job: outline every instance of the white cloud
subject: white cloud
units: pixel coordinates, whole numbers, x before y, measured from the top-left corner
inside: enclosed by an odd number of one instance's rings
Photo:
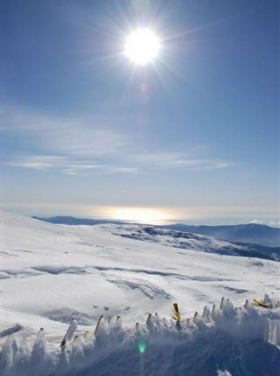
[[[90,164],[86,164],[82,165],[80,164],[66,165],[63,169],[63,171],[70,174],[83,175],[89,175],[94,173],[113,174],[128,174],[137,173],[138,169],[137,168],[129,167],[124,167],[114,166],[106,164],[102,165],[95,165],[88,163]]]
[[[69,157],[51,156],[32,155],[30,156],[25,156],[14,158],[7,162],[2,163],[3,165],[21,168],[32,169],[36,170],[59,169],[68,174],[77,175],[87,175],[99,173],[113,174],[117,173],[126,174],[138,173],[140,171],[135,167],[119,166],[107,164],[101,164],[95,163],[88,161],[81,161],[75,162],[75,160]]]
[[[57,168],[66,173],[87,175],[95,173],[120,173],[131,174],[171,169],[182,170],[200,170],[223,169],[233,165],[226,161],[210,158],[201,158],[198,152],[187,153],[182,151],[153,150],[152,152],[139,152],[139,141],[133,132],[129,133],[122,130],[122,124],[117,124],[121,120],[108,115],[104,116],[58,116],[40,113],[25,109],[7,106],[2,122],[3,138],[10,140],[16,140],[17,146],[17,155],[11,155],[7,150],[3,154],[3,164],[16,167],[36,169],[45,169]]]
[[[87,164],[66,164],[62,169],[65,173],[72,174],[79,174],[86,175],[94,173],[100,171],[105,170],[103,169],[107,166],[96,164],[89,163]]]
[[[33,150],[41,149],[44,153],[80,156],[102,156],[122,151],[129,142],[128,135],[118,130],[112,125],[106,124],[106,118],[97,117],[62,117],[46,115],[35,112],[23,110],[18,110],[14,108],[8,107],[8,113],[4,114],[2,131],[5,137],[12,136],[16,137],[21,147],[27,147]]]
[[[65,157],[55,156],[53,156],[31,155],[33,156],[23,156],[11,159],[7,162],[2,163],[5,165],[22,168],[37,169],[48,169],[61,166],[65,162],[66,158]]]
[[[170,152],[144,153],[140,154],[136,154],[132,156],[132,160],[138,163],[144,167],[154,169],[180,169],[189,170],[212,169],[219,169],[228,167],[232,165],[231,163],[219,160],[213,159],[199,159],[195,157],[190,156],[185,153],[175,152],[170,151]]]

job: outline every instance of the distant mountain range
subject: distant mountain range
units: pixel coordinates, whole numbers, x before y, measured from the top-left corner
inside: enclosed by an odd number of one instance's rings
[[[238,225],[216,226],[193,226],[182,224],[173,224],[175,225],[160,226],[163,228],[173,229],[174,230],[212,236],[218,239],[223,240],[231,241],[241,243],[246,243],[259,244],[264,246],[275,247],[280,247],[280,228],[276,228],[264,225],[256,224],[242,224]]]
[[[280,228],[276,228],[264,225],[256,224],[224,225],[226,226],[197,226],[181,224],[172,224],[174,225],[156,226],[152,227],[173,230],[181,232],[193,233],[203,235],[214,236],[216,239],[229,241],[237,243],[248,244],[255,244],[267,247],[275,247],[280,248]],[[77,225],[87,225],[110,224],[127,224],[127,222],[112,220],[104,220],[83,218],[79,218],[68,216],[57,216],[53,217],[32,217],[37,219],[56,224]]]

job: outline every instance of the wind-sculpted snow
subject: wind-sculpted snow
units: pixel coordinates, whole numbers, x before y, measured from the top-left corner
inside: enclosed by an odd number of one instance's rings
[[[135,325],[135,328],[124,328],[119,318],[108,323],[102,318],[94,336],[93,332],[82,333],[62,348],[54,340],[50,341],[42,329],[35,340],[21,338],[17,332],[7,337],[0,354],[0,367],[2,376],[25,376],[29,375],[52,376],[111,376],[115,375],[130,376],[148,375],[153,376],[215,376],[219,375],[236,376],[275,376],[280,374],[280,309],[263,310],[254,308],[249,304],[244,308],[235,308],[230,301],[222,301],[220,308],[215,308],[211,311],[205,307],[203,314],[196,314],[193,318],[183,321],[183,330],[177,331],[170,319],[160,318],[155,313],[147,323]]]

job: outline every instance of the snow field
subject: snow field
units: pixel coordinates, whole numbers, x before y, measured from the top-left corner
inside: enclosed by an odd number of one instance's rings
[[[55,225],[8,213],[1,213],[1,226],[2,232],[1,247],[0,296],[1,300],[0,357],[1,376],[35,375],[52,376],[93,376],[110,375],[191,376],[278,376],[280,372],[280,315],[279,308],[267,309],[252,307],[250,303],[255,297],[261,299],[267,291],[273,303],[280,300],[279,262],[255,258],[225,255],[220,252],[225,242],[196,237],[191,249],[177,247],[176,238],[159,237],[140,240],[122,235],[141,233],[142,226],[133,225],[121,226],[112,225],[82,226]],[[183,331],[178,332],[170,320],[173,302],[178,302],[182,318]],[[66,347],[60,348],[61,343],[73,318],[77,327],[74,332],[67,335]],[[95,336],[94,329],[101,314],[102,319]],[[146,322],[149,313],[153,313],[150,321]],[[211,254],[207,247],[211,244]],[[247,298],[249,303],[244,307]]]

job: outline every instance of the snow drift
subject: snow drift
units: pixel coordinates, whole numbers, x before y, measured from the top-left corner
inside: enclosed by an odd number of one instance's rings
[[[14,334],[9,336],[4,344],[0,354],[0,367],[2,376],[30,375],[51,376],[84,376],[119,375],[126,376],[146,375],[157,376],[161,375],[216,376],[220,375],[243,376],[275,376],[280,374],[280,309],[267,310],[255,308],[249,304],[245,307],[235,308],[230,301],[223,301],[220,308],[213,308],[212,312],[206,307],[200,316],[197,312],[194,317],[183,322],[183,327],[182,331],[177,331],[173,323],[165,318],[160,318],[157,314],[153,315],[147,323],[141,324],[137,323],[134,328],[124,328],[120,318],[108,322],[102,319],[94,333],[88,332],[77,336],[63,347],[56,343],[47,340],[42,329],[33,343]]]

